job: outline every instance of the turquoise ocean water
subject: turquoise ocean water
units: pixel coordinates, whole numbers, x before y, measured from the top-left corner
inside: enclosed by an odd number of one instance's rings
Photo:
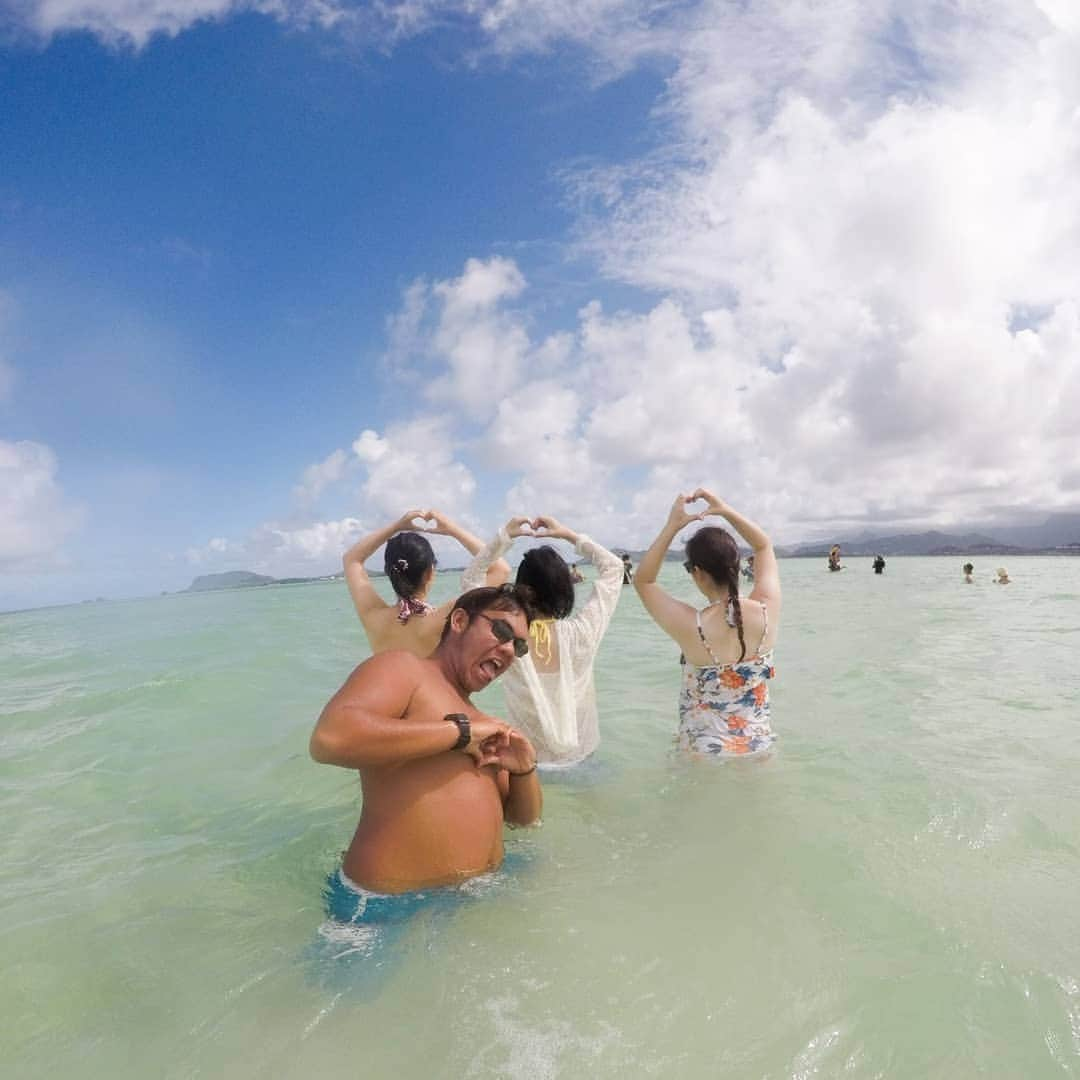
[[[831,576],[819,560],[783,562],[785,609],[772,702],[781,749],[766,763],[689,762],[673,752],[678,651],[650,625],[631,589],[625,592],[597,664],[603,742],[594,762],[547,784],[543,827],[507,834],[513,864],[452,909],[418,914],[386,948],[324,925],[320,887],[356,824],[359,785],[353,774],[310,763],[306,740],[319,709],[367,649],[342,584],[318,584],[79,606],[0,617],[0,948],[0,1072],[11,1077],[523,1077],[1080,1077],[1080,559],[1009,559],[1012,586],[993,586],[988,563],[972,587],[960,583],[960,559],[895,559],[878,579],[864,559]],[[664,581],[690,599],[683,570],[667,565]],[[494,712],[501,701],[496,687],[480,698]],[[452,593],[457,577],[442,575],[439,595]]]

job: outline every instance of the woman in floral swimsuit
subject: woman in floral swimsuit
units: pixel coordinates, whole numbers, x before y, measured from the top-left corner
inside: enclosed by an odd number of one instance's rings
[[[776,740],[770,722],[768,680],[773,677],[772,651],[777,635],[781,604],[779,573],[771,541],[760,528],[701,487],[689,495],[677,496],[666,523],[639,565],[633,583],[651,617],[682,647],[684,668],[679,704],[679,746],[701,754],[728,757],[765,753]],[[748,599],[738,596],[739,554],[734,538],[723,528],[705,525],[687,540],[685,569],[709,602],[700,610],[671,596],[655,581],[667,550],[682,528],[710,516],[723,517],[752,549],[755,560],[754,588]],[[704,501],[705,509],[694,507]]]

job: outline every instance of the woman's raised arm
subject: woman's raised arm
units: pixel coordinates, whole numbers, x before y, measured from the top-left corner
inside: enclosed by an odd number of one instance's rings
[[[665,555],[677,535],[685,526],[701,519],[702,513],[689,513],[685,507],[697,497],[679,494],[673,503],[666,522],[658,535],[640,561],[634,576],[633,585],[646,609],[659,626],[673,637],[684,631],[687,619],[692,618],[694,610],[691,606],[675,599],[655,582]]]
[[[772,610],[778,609],[781,599],[779,570],[771,540],[761,527],[735,510],[712,492],[699,487],[693,494],[692,499],[705,501],[708,505],[707,515],[723,517],[752,549],[754,554],[754,588],[750,595],[751,599],[764,603]]]
[[[458,541],[474,558],[484,547],[483,542],[440,511],[431,510],[424,512],[427,518],[436,523],[430,531],[438,535],[450,536]],[[501,584],[508,579],[510,571],[509,563],[496,556],[485,569],[485,585],[492,586]]]
[[[343,569],[347,585],[356,610],[361,619],[372,612],[388,606],[375,589],[367,573],[364,563],[397,532],[414,528],[414,519],[424,516],[424,511],[410,510],[392,523],[364,537],[346,551],[343,557]]]

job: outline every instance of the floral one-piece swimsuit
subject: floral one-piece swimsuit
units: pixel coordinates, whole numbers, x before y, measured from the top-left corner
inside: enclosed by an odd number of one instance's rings
[[[683,675],[679,703],[680,724],[678,741],[680,748],[704,754],[729,757],[763,753],[771,749],[776,739],[771,727],[767,680],[775,676],[771,650],[762,656],[760,650],[768,631],[767,607],[762,603],[764,626],[755,655],[734,664],[720,663],[707,642],[701,623],[701,610],[695,614],[699,639],[715,664],[699,668],[683,660]],[[728,625],[735,626],[734,614],[729,601],[727,615]]]

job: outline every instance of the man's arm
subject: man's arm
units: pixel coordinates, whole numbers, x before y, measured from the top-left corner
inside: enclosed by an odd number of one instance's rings
[[[538,823],[542,812],[542,792],[536,767],[536,753],[527,737],[515,729],[510,728],[505,739],[489,744],[489,750],[477,761],[480,768],[490,764],[499,766],[500,770],[497,781],[503,802],[504,821],[510,825],[525,826]]]
[[[459,734],[455,725],[440,718],[427,719],[403,718],[423,673],[422,661],[409,652],[392,651],[377,655],[358,666],[324,708],[317,722],[309,744],[311,756],[317,762],[355,769],[366,766],[394,764],[447,751],[455,745]]]
[[[508,792],[504,799],[503,805],[504,821],[510,825],[525,826],[536,824],[540,821],[543,803],[542,792],[538,777],[538,773],[535,769],[526,775],[516,775],[508,772]]]
[[[451,751],[456,744],[461,731],[443,716],[424,717],[404,716],[425,675],[425,662],[408,651],[394,650],[374,656],[358,666],[320,714],[309,744],[310,755],[316,762],[354,769],[398,764]],[[462,710],[470,717],[471,741],[461,750],[479,765],[485,753],[496,754],[499,746],[509,741],[508,725],[471,707]]]

